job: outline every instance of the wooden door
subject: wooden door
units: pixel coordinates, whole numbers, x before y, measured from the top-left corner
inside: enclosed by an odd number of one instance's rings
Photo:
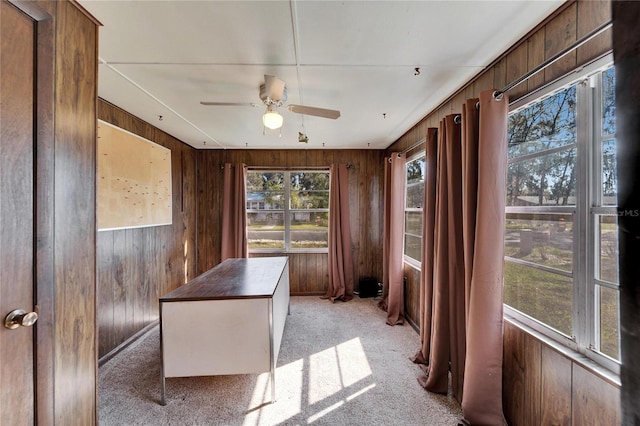
[[[19,325],[13,329],[5,327],[5,318],[12,310],[21,309],[28,313],[34,311],[34,129],[35,102],[34,94],[35,25],[34,20],[3,0],[0,6],[0,81],[0,306],[0,407],[0,425],[25,425],[34,423],[35,410],[34,359],[34,326]]]

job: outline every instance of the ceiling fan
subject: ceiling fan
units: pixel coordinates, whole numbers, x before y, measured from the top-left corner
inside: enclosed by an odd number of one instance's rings
[[[265,75],[265,83],[260,86],[260,91],[259,96],[263,103],[239,103],[219,102],[201,101],[200,104],[208,106],[250,106],[257,107],[266,106],[266,111],[263,117],[263,122],[264,126],[270,129],[277,129],[281,127],[283,123],[283,118],[278,112],[278,108],[283,106],[287,98],[287,90],[285,82],[274,76],[269,75]],[[325,118],[336,119],[340,116],[340,111],[294,104],[286,106],[286,109],[294,113],[309,115]]]

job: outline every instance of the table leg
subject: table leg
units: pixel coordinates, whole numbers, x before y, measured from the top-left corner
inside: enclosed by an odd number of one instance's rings
[[[161,302],[159,307],[160,319],[159,327],[160,337],[160,358],[161,380],[161,405],[164,406],[166,405],[166,381],[164,369],[164,349],[163,344],[162,313],[162,309],[163,305]]]
[[[162,375],[161,380],[161,405],[166,406],[166,397],[165,399],[166,391],[166,387],[165,380],[166,382],[164,375]]]
[[[271,402],[272,404],[276,402],[275,393],[275,368],[272,366],[270,374],[271,390]]]

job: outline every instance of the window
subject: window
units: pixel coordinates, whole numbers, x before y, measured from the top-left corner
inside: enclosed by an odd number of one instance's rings
[[[328,247],[329,183],[329,171],[254,171],[247,171],[246,194],[248,245],[250,252],[269,251],[315,251],[326,252]]]
[[[508,121],[508,163],[506,211],[504,296],[505,312],[545,334],[615,371],[619,369],[619,296],[617,262],[617,235],[615,134],[614,69],[608,68],[585,75],[582,80],[548,93],[532,102],[513,108]]]
[[[410,160],[406,163],[406,185],[404,223],[404,253],[405,261],[415,266],[419,266],[421,262],[422,246],[422,240],[423,212],[422,205],[424,201],[425,179],[425,157],[424,154],[414,159]]]

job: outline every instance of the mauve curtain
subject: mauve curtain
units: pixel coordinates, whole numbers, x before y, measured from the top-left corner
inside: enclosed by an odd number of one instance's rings
[[[439,127],[436,172],[436,189],[433,240],[433,259],[423,259],[424,264],[432,263],[433,273],[431,333],[429,347],[427,377],[418,379],[426,389],[433,392],[446,393],[449,386],[448,375],[451,370],[453,394],[460,399],[459,379],[463,376],[458,350],[462,350],[464,331],[459,328],[464,325],[464,298],[457,298],[464,287],[464,278],[461,224],[462,216],[461,181],[461,157],[460,126],[454,122],[454,116],[450,115],[441,121]]]
[[[383,296],[379,304],[380,308],[387,312],[387,318],[386,323],[390,325],[403,324],[404,320],[404,293],[403,270],[404,209],[405,203],[405,170],[406,158],[403,154],[393,153],[385,161],[385,197],[383,239]]]
[[[425,191],[423,269],[423,279],[421,331],[422,343],[414,362],[427,364],[423,367],[426,375],[418,380],[429,391],[446,393],[448,388],[448,375],[450,370],[453,395],[461,403],[465,420],[468,424],[489,425],[503,425],[502,398],[502,367],[503,307],[502,302],[503,262],[503,244],[505,200],[508,101],[506,95],[500,99],[493,99],[493,90],[480,93],[479,112],[476,107],[477,99],[470,100],[463,104],[461,125],[455,123],[453,114],[440,122],[438,136],[434,212],[430,209],[428,189],[433,178],[428,171]],[[429,220],[434,214],[433,240],[430,240]],[[426,150],[430,150],[428,137]],[[427,265],[432,262],[432,272]]]
[[[330,168],[330,190],[328,256],[328,273],[329,283],[327,292],[323,298],[327,298],[333,301],[338,300],[347,301],[353,299],[354,277],[350,223],[348,183],[349,178],[347,164],[332,164]]]
[[[465,215],[475,219],[475,233],[471,231],[465,237],[465,251],[471,259],[470,263],[472,271],[468,281],[467,348],[464,391],[462,405],[464,416],[474,424],[502,424],[504,420],[502,409],[503,301],[504,236],[507,157],[507,129],[508,99],[506,95],[499,99],[494,99],[492,90],[480,93],[479,125],[476,131],[477,138],[465,141],[465,145],[475,144],[477,152],[477,162],[470,158],[464,169],[473,171],[473,166],[478,167],[473,175],[477,177],[477,191],[471,191],[465,199],[476,200],[465,207]],[[472,125],[465,119],[473,117],[469,113],[463,120],[468,128]]]
[[[246,200],[246,169],[245,165],[240,163],[236,164],[225,163],[224,168],[223,185],[222,224],[221,261],[231,258],[248,258],[247,235]]]

